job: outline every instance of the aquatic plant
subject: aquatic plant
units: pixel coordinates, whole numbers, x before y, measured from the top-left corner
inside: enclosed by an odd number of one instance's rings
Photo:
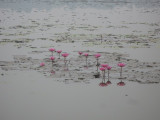
[[[55,51],[57,52],[59,56],[58,59],[60,59],[60,55],[62,51],[63,50],[59,50]]]
[[[94,55],[96,59],[97,63],[96,65],[97,67],[97,71],[98,73],[99,64],[100,66],[99,61],[99,57],[101,57],[101,54],[98,53]]]
[[[55,58],[55,57],[51,56],[50,59],[52,62],[52,66]]]
[[[120,74],[120,78],[122,78],[122,68],[125,67],[126,64],[122,63],[118,63],[118,66],[121,67]]]
[[[69,54],[67,53],[63,53],[62,56],[64,57],[64,61],[65,67],[67,62],[66,58],[66,56],[67,58]]]
[[[110,71],[112,67],[110,66],[105,67],[107,68],[108,72],[108,79],[107,84],[111,84],[110,79],[109,81],[110,76],[109,78]]]
[[[88,53],[84,53],[84,55],[86,58],[86,67],[88,65],[87,61],[89,53],[88,55]]]
[[[51,55],[53,56],[53,52],[56,50],[54,48],[50,48],[49,50],[52,54]]]
[[[106,68],[105,67],[101,67],[99,68],[102,72],[102,81],[106,82],[105,81],[105,72]]]
[[[78,53],[80,56],[84,53],[80,51]]]
[[[101,64],[101,67],[107,68],[108,64]]]
[[[41,64],[40,62],[40,67],[46,66],[44,65],[46,64],[42,62]]]

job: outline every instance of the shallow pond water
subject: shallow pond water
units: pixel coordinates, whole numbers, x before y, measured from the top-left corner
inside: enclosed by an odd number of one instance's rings
[[[3,76],[0,76],[1,79],[0,84],[0,103],[1,107],[0,112],[1,113],[0,120],[22,120],[35,119],[33,120],[44,119],[49,120],[53,119],[60,120],[79,120],[83,119],[92,120],[103,120],[107,119],[114,120],[133,120],[137,119],[146,120],[154,119],[155,120],[159,120],[160,117],[159,112],[160,108],[159,103],[160,98],[159,89],[159,84],[141,84],[133,82],[124,81],[126,85],[124,86],[118,86],[117,84],[120,80],[111,80],[112,84],[105,87],[100,87],[99,85],[100,81],[95,79],[91,80],[90,84],[76,83],[65,84],[57,81],[53,78],[47,78],[41,75],[34,71],[22,71],[24,72],[16,71],[8,72]]]
[[[78,0],[74,1],[66,0],[61,1],[55,0],[0,0],[0,97],[0,120],[64,120],[152,120],[160,120],[160,107],[159,103],[160,99],[159,89],[160,75],[160,57],[159,53],[160,49],[160,0]],[[112,84],[108,85],[102,83],[102,78],[95,78],[96,68],[96,61],[94,57],[95,52],[102,55],[99,60],[100,63],[107,63],[113,67],[110,72],[110,79]],[[48,49],[52,47],[63,52],[69,53],[69,57],[67,57],[68,66],[67,70],[64,66],[63,58],[57,60],[58,56],[55,52],[54,55],[56,58],[52,66],[49,58],[51,54]],[[123,70],[124,79],[119,79],[119,69],[116,64],[119,62],[125,62],[126,66]],[[88,67],[85,66],[85,56],[79,57],[78,50],[89,54],[88,61]],[[40,62],[45,62],[45,67],[40,67]]]

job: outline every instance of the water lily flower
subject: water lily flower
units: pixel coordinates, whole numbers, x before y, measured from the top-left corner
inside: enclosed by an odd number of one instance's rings
[[[105,71],[107,69],[104,67],[98,68],[102,71]]]
[[[78,52],[80,56],[84,53],[80,51]]]
[[[63,53],[62,55],[65,59],[69,54],[68,53]]]
[[[54,48],[50,48],[50,49],[48,50],[52,52],[56,50]]]
[[[45,63],[41,62],[43,63],[40,63],[41,68],[42,67],[45,66]]]
[[[100,56],[102,55],[98,53],[94,55],[96,59],[97,58],[102,57]]]
[[[101,67],[107,68],[108,64],[101,64]]]
[[[55,58],[56,57],[51,56],[50,59],[51,60],[53,61]]]
[[[88,57],[89,54],[88,53],[84,53],[84,56]]]
[[[118,63],[119,68],[120,67],[124,67],[126,65],[123,63]]]
[[[62,52],[62,50],[58,50],[55,52],[60,53]]]
[[[112,67],[110,66],[105,67],[108,69],[106,70],[111,70]]]
[[[55,51],[55,49],[54,48],[50,48],[49,50],[52,54],[53,57],[53,51]]]

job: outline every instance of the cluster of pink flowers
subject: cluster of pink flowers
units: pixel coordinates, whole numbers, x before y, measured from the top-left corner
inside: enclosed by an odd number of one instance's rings
[[[103,71],[105,71],[107,68],[107,70],[111,70],[112,67],[107,64],[101,64],[100,70]]]
[[[60,60],[60,55],[62,51],[63,50],[57,50],[54,48],[50,48],[49,50],[52,54],[50,58],[51,61],[53,62],[55,59],[54,55],[53,57],[53,52],[57,52],[59,54],[59,58]],[[66,58],[69,54],[67,53],[64,53],[62,55],[64,58],[65,60]],[[41,64],[40,62],[40,67],[46,66],[45,65],[45,63],[43,61]]]
[[[101,84],[100,82],[100,86],[106,86],[112,83],[109,81],[109,71],[113,68],[107,64],[102,64],[101,63],[100,68],[99,67],[99,63],[98,61],[101,56],[101,54],[99,53],[96,54],[93,56],[95,57],[97,61],[97,66],[96,64],[97,68],[97,73],[98,71],[98,67],[99,69],[101,72],[102,70],[102,74],[103,80]],[[59,58],[57,59],[60,59],[60,53],[64,58],[64,62],[66,66],[67,61],[66,58],[70,55],[67,53],[62,53],[62,50],[57,50],[53,48],[51,48],[48,50],[52,53],[52,57],[51,55],[50,59],[52,62],[52,64],[55,59],[54,55],[53,57],[53,52],[57,52],[59,54]],[[78,53],[81,57],[83,54],[86,58],[86,66],[87,64],[87,59],[89,55],[88,53],[84,53],[80,51]],[[121,67],[120,76],[121,78],[122,76],[122,67],[126,67],[124,66],[127,64],[121,63],[116,64],[120,67]],[[108,80],[105,84],[105,71],[108,70]],[[121,81],[122,82],[120,82],[116,85],[122,86],[126,85]],[[40,67],[41,67],[45,66],[45,64],[43,61],[41,64],[40,62]]]

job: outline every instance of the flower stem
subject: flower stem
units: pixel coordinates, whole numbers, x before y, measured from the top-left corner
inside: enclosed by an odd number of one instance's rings
[[[109,69],[108,71],[108,82],[109,80]]]
[[[52,61],[52,68],[53,66],[53,59]]]
[[[59,54],[59,58],[57,59],[60,59],[60,53],[57,54]]]
[[[105,83],[105,71],[103,71],[103,79]]]
[[[53,55],[53,50],[52,52],[52,57]]]
[[[87,65],[87,56],[86,58],[86,67]]]
[[[96,64],[97,68],[97,73],[98,71],[99,64],[98,61],[98,57],[97,60],[97,66]]]
[[[64,63],[66,67],[66,61],[67,63],[66,58],[66,57],[64,57]]]
[[[121,66],[120,74],[120,78],[122,78],[122,68]]]

